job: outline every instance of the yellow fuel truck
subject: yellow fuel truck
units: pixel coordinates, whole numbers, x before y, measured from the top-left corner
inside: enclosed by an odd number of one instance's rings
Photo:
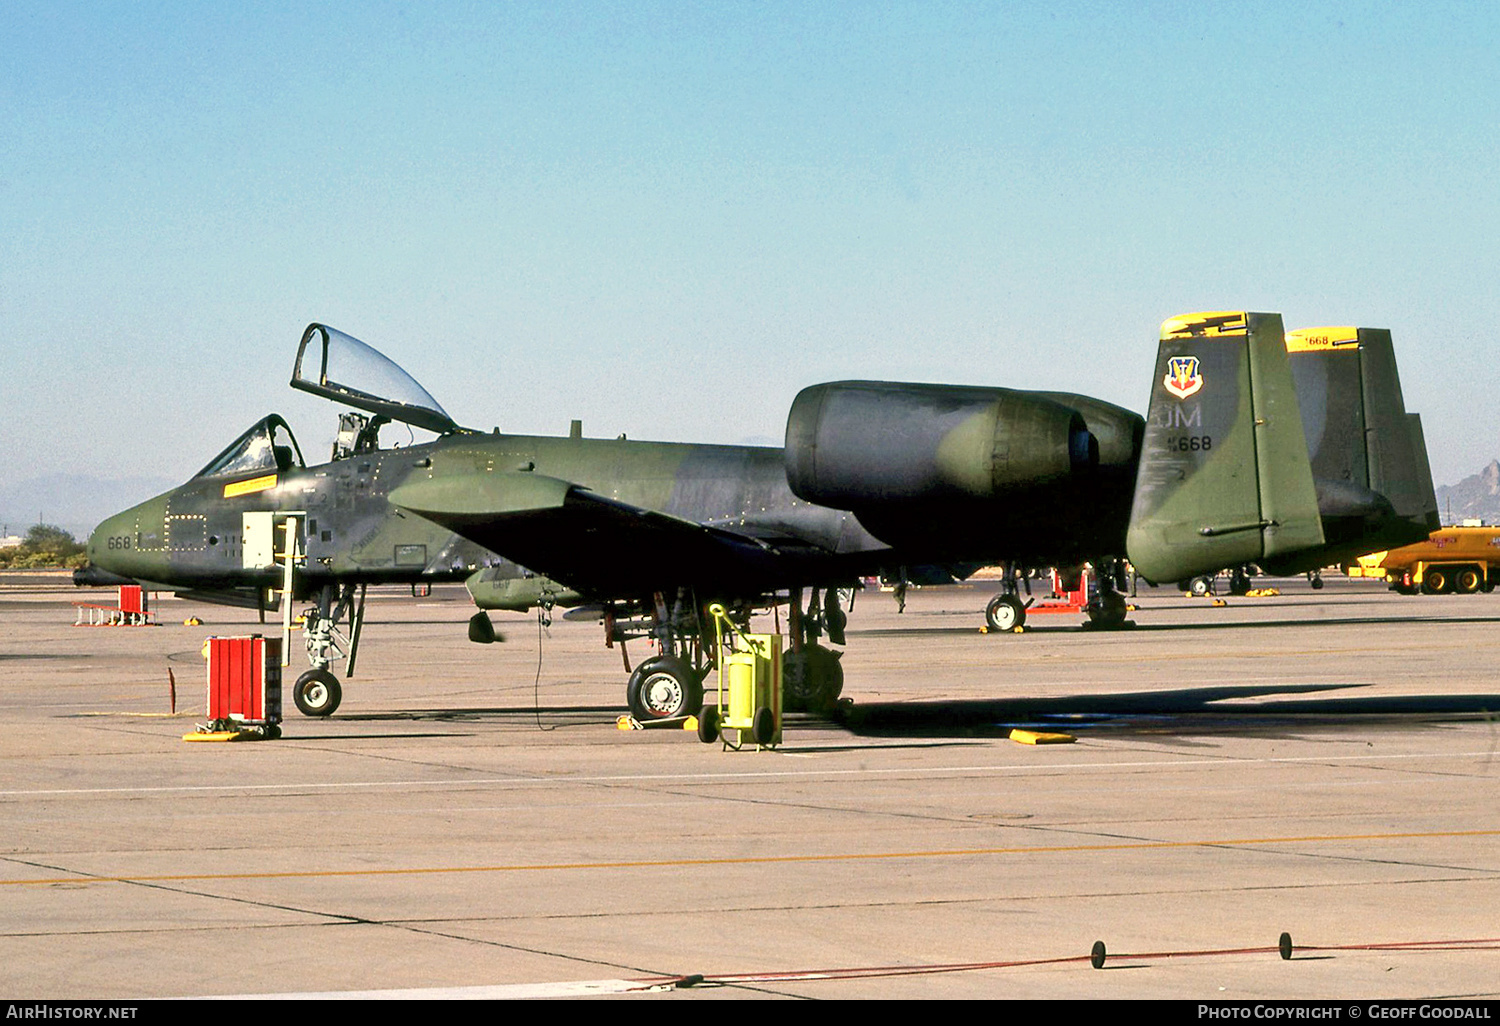
[[[1427,540],[1393,550],[1368,554],[1345,568],[1347,575],[1387,579],[1393,590],[1403,594],[1425,593],[1430,594],[1489,592],[1500,582],[1500,527],[1466,523],[1462,526],[1446,527],[1432,533]]]

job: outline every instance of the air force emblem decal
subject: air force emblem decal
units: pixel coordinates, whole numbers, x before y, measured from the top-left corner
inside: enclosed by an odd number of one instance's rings
[[[1184,399],[1198,392],[1204,384],[1197,356],[1176,356],[1168,359],[1168,370],[1163,382],[1166,389],[1180,399]]]

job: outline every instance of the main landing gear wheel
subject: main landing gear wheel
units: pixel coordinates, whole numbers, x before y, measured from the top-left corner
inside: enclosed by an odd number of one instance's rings
[[[1121,627],[1125,622],[1128,610],[1126,600],[1116,592],[1109,592],[1100,595],[1086,610],[1092,626],[1102,629],[1115,629]]]
[[[632,673],[627,686],[627,702],[633,716],[639,720],[656,720],[682,717],[698,713],[702,709],[703,695],[701,679],[684,660],[671,656],[657,656],[645,661]]]
[[[843,672],[840,660],[841,654],[819,645],[806,645],[800,653],[788,649],[783,656],[782,676],[785,707],[788,711],[826,712],[834,707],[842,691]]]
[[[1197,597],[1205,597],[1213,592],[1213,582],[1212,578],[1205,576],[1199,576],[1193,578],[1189,581],[1187,589],[1192,596]]]
[[[985,611],[986,622],[990,629],[997,632],[1007,632],[1024,625],[1026,617],[1026,610],[1016,595],[998,594],[989,601]]]
[[[309,717],[327,717],[337,709],[341,701],[341,687],[337,678],[326,669],[311,669],[302,674],[297,680],[293,688],[293,700],[300,712]]]

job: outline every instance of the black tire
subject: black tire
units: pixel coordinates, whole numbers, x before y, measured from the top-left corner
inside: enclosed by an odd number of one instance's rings
[[[1102,629],[1116,629],[1124,624],[1127,614],[1127,604],[1122,596],[1115,592],[1108,592],[1100,595],[1086,608],[1090,622],[1094,627]]]
[[[842,691],[843,673],[840,654],[819,645],[807,645],[800,654],[788,649],[783,657],[783,685],[784,707],[790,711],[825,712],[834,708]]]
[[[753,738],[758,745],[765,746],[771,744],[775,736],[775,716],[769,708],[762,707],[756,711],[753,721]]]
[[[1213,593],[1213,578],[1206,576],[1200,576],[1192,578],[1189,582],[1188,591],[1193,597],[1205,597]]]
[[[1454,586],[1456,591],[1461,594],[1474,594],[1480,589],[1482,581],[1481,573],[1473,567],[1464,567],[1457,571],[1454,577]]]
[[[1251,578],[1241,570],[1237,569],[1231,572],[1229,583],[1230,594],[1234,596],[1245,596],[1251,589]]]
[[[684,660],[672,656],[659,656],[645,661],[632,673],[627,686],[627,703],[632,715],[639,720],[655,720],[682,717],[696,714],[702,709],[703,693],[700,678]]]
[[[341,703],[341,686],[337,678],[328,670],[315,668],[307,671],[298,678],[293,687],[293,700],[299,711],[308,717],[326,717],[332,715]]]
[[[1009,632],[1024,625],[1026,620],[1026,610],[1017,596],[1005,594],[996,594],[987,605],[985,612],[986,623],[992,632]]]
[[[719,739],[719,715],[717,706],[705,706],[699,714],[697,732],[698,739],[705,744],[711,744]]]
[[[1325,583],[1323,579],[1320,575],[1312,575],[1309,581],[1310,585],[1313,590],[1321,590],[1324,586]]]
[[[1423,592],[1429,594],[1445,594],[1452,590],[1452,579],[1446,570],[1428,570],[1424,577],[1422,588]]]

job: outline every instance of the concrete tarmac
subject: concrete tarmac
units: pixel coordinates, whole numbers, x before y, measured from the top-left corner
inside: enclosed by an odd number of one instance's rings
[[[1024,635],[980,634],[987,585],[911,591],[904,615],[888,594],[862,592],[850,619],[843,720],[792,715],[780,750],[726,752],[680,730],[618,731],[625,672],[597,624],[497,615],[507,643],[485,647],[464,639],[471,607],[460,587],[417,600],[396,588],[373,595],[358,670],[335,717],[315,722],[289,709],[280,741],[189,745],[180,738],[204,718],[204,636],[258,631],[254,613],[162,598],[159,628],[75,628],[72,604],[111,594],[75,591],[62,576],[10,574],[0,580],[0,995],[14,999],[282,995],[469,997],[608,995],[675,1001],[721,998],[1162,998],[1214,1000],[1500,997],[1500,595],[1399,597],[1365,581],[1275,582],[1283,595],[1210,603],[1143,587],[1131,630],[1090,632],[1072,615],[1035,617]],[[1072,732],[1075,744],[1032,747],[1007,739],[1012,726]],[[1099,971],[1088,960],[1096,940],[1110,953]],[[1296,945],[1289,961],[1275,950],[1283,931]],[[180,711],[168,713],[170,670]]]

